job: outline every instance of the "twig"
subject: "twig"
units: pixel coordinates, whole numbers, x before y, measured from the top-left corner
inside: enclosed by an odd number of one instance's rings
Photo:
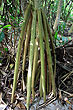
[[[70,69],[66,66],[63,65],[63,63],[61,63],[58,61],[55,62],[60,66],[60,67],[69,72],[70,72]]]
[[[0,69],[0,71],[5,77],[7,74],[5,72]]]
[[[48,100],[44,103],[40,104],[36,109],[37,110],[42,108],[48,105],[57,99],[55,98],[57,97],[52,97],[52,98]]]
[[[72,70],[71,72],[67,73],[68,74],[67,77],[62,81],[64,82],[73,72]]]
[[[70,93],[61,89],[57,89],[59,90],[70,96],[73,96],[73,94]]]

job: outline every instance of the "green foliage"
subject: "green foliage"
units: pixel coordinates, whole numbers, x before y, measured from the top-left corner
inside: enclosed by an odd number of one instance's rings
[[[15,18],[16,17],[10,16],[10,17],[13,21]]]
[[[0,25],[0,28],[2,28],[2,25]]]
[[[60,31],[64,33],[64,30],[66,26],[66,24],[67,23],[63,22],[58,26],[58,31],[57,29],[58,33]]]
[[[1,55],[1,50],[0,52],[0,57]]]
[[[66,23],[65,22],[61,22],[63,23],[59,24],[58,28],[55,33],[54,37],[56,41],[56,46],[60,46],[63,45],[70,40],[71,40],[71,37],[67,37],[69,38],[63,36],[64,32],[64,30],[66,27]],[[60,32],[61,33],[61,37],[57,34]]]
[[[3,40],[5,36],[3,30],[0,34],[0,42],[2,42],[2,40]]]
[[[4,48],[5,51],[8,52],[8,48]]]
[[[63,1],[62,10],[61,17],[66,23],[73,9],[73,4],[72,0],[67,0],[67,2],[65,1]]]
[[[6,26],[0,25],[1,30],[2,30],[0,34],[0,42],[2,42],[5,36],[5,35],[3,31],[5,28],[10,29],[11,29],[11,25],[4,25]]]
[[[57,38],[58,32],[56,30],[54,37],[56,40]]]
[[[11,27],[11,25],[6,25],[2,28],[4,29],[6,28],[10,29]]]
[[[63,22],[58,26],[58,28],[55,33],[54,38],[57,40],[61,40],[59,39],[58,39],[57,35],[58,37],[58,32],[61,32],[63,35],[64,31],[65,27],[66,27],[66,24],[67,23]]]

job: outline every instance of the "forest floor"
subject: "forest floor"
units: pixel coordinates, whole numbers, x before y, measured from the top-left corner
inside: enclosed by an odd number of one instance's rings
[[[50,97],[52,93],[46,96],[47,101],[44,104],[43,99],[44,98],[40,99],[39,96],[39,92],[36,88],[36,93],[35,95],[36,97],[34,101],[32,101],[32,97],[31,95],[30,105],[30,109],[33,110],[73,110],[73,34],[72,32],[69,36],[68,31],[66,27],[63,37],[61,37],[60,32],[58,35],[61,40],[57,40],[56,43],[60,46],[58,46],[55,48],[56,50],[56,55],[57,59],[56,64],[57,64],[56,73],[56,80],[55,78],[56,83],[57,93],[57,97]],[[12,105],[11,100],[11,96],[13,81],[14,71],[15,59],[15,55],[12,56],[13,50],[13,48],[11,48],[10,52],[3,52],[2,56],[0,58],[0,110],[26,110],[26,89],[23,93],[22,90],[22,85],[21,64],[19,70],[19,74],[18,78],[16,91],[14,97],[14,102]],[[67,42],[64,42],[65,40],[66,39],[68,38],[71,37]],[[26,67],[28,66],[28,60],[27,62]],[[19,63],[22,64],[22,61]],[[60,45],[58,44],[62,44],[62,45]]]

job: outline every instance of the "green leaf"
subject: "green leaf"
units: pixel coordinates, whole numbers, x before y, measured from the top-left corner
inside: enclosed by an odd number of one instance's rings
[[[62,26],[63,25],[59,25],[58,28],[58,32],[61,30]]]
[[[0,28],[2,28],[2,25],[0,25]]]
[[[66,23],[63,22],[62,25],[63,29],[63,33],[66,26]]]
[[[15,26],[18,24],[14,23]]]
[[[12,20],[16,19],[12,16],[10,16]]]
[[[57,39],[58,32],[56,30],[56,32],[54,36],[55,39]]]
[[[5,51],[8,52],[8,48],[4,48]]]
[[[11,25],[6,25],[2,28],[4,29],[6,28],[10,29],[11,27]]]
[[[5,37],[4,32],[1,32],[0,35],[0,41],[1,43],[4,38]]]
[[[0,50],[0,54],[1,56],[1,52]]]

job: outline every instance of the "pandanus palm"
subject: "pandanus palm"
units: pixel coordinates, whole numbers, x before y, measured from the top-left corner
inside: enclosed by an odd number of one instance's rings
[[[24,48],[23,61],[22,70],[22,74],[24,77],[24,72],[26,59],[26,55],[28,51],[27,52],[28,45],[29,47],[29,64],[28,68],[27,83],[27,110],[29,110],[29,108],[31,92],[32,90],[32,95],[34,99],[35,94],[34,96],[35,91],[34,93],[35,74],[37,76],[36,72],[38,65],[38,61],[39,59],[41,63],[40,64],[41,69],[40,76],[40,96],[42,96],[43,94],[44,100],[45,101],[46,101],[46,87],[47,87],[48,87],[50,88],[48,89],[47,90],[47,92],[52,88],[55,96],[55,80],[56,66],[56,62],[55,58],[56,59],[54,46],[52,36],[49,25],[48,24],[45,13],[44,12],[40,5],[42,3],[38,1],[40,0],[34,0],[33,3],[29,3],[25,12],[25,14],[24,19],[20,36],[19,40],[17,53],[16,58],[15,68],[14,75],[13,88],[12,93],[11,102],[13,102],[14,93],[16,88],[18,72],[18,68],[19,68],[21,52],[24,39],[25,36]],[[50,79],[49,80],[47,84],[47,86],[46,86],[46,84],[45,78],[47,74],[47,77],[49,76],[49,78],[46,79]],[[52,60],[51,49],[52,49],[54,58],[54,62],[52,62]],[[45,54],[46,52],[47,59],[47,63],[45,63]],[[45,67],[47,70],[47,67],[49,71],[45,72]],[[54,65],[54,71],[53,68],[53,63]],[[51,43],[51,48],[50,50],[50,45]],[[48,67],[47,65],[48,62]],[[50,44],[49,43],[50,40]],[[29,43],[30,41],[30,45]],[[39,52],[40,50],[40,54]],[[39,48],[41,49],[38,49]]]

